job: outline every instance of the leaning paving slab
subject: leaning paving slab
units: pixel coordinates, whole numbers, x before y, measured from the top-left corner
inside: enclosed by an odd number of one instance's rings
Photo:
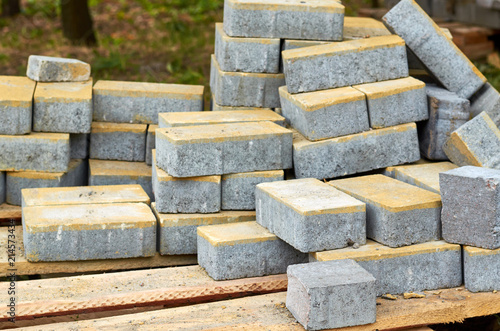
[[[147,165],[152,165],[152,152],[155,148],[156,139],[155,134],[156,129],[160,126],[157,125],[148,125],[146,140],[146,148],[145,161]]]
[[[2,120],[0,122],[0,134],[11,135],[27,134],[31,132],[32,120],[32,101],[36,83],[25,77],[0,76],[0,93],[1,97],[0,104],[0,115]]]
[[[473,292],[500,291],[500,273],[498,272],[500,269],[500,249],[491,250],[468,246],[463,246],[464,270],[464,278],[465,286],[469,291]]]
[[[27,75],[32,80],[40,82],[76,82],[89,80],[90,76],[91,68],[89,64],[75,59],[72,59],[53,57],[34,55],[30,55],[28,60]]]

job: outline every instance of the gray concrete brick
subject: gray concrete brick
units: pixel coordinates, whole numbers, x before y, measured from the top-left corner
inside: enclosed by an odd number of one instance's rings
[[[443,146],[453,132],[468,121],[470,117],[470,105],[469,100],[459,97],[454,93],[439,87],[431,85],[426,86],[429,111],[429,120],[418,124],[420,149],[422,154],[427,158],[431,160],[447,160],[448,158],[443,150]]]
[[[286,83],[289,93],[307,92],[381,81],[407,77],[409,73],[404,40],[397,36],[391,35],[329,44],[290,50],[282,52],[282,57]],[[330,73],[325,76],[325,72]]]
[[[0,172],[0,204],[4,203],[6,198],[6,176],[5,172]]]
[[[224,32],[222,23],[216,23],[215,34],[215,56],[219,64],[222,71],[229,72],[269,73],[279,73],[280,51],[280,39],[258,38],[246,38],[230,37]]]
[[[335,1],[315,1],[311,3],[298,0],[287,1],[279,0],[270,4],[263,1],[235,0],[225,0],[224,5],[224,30],[230,36],[266,38],[330,40],[341,41],[343,36],[344,6]]]
[[[142,162],[113,161],[89,159],[89,185],[99,186],[102,185],[124,185],[139,184],[148,195],[153,202],[154,198],[152,183],[152,167]]]
[[[241,222],[255,221],[255,211],[221,211],[220,213],[204,214],[169,214],[157,212],[156,203],[152,203],[152,208],[157,218],[158,224],[158,250],[161,255],[170,255],[193,254],[197,254],[197,228],[203,226]]]
[[[319,330],[352,326],[374,323],[376,319],[376,298],[375,279],[372,275],[353,260],[341,260],[294,265],[287,268],[288,284],[286,306],[299,323],[303,325],[307,330]]]
[[[332,178],[383,168],[388,166],[414,162],[420,159],[416,125],[411,123],[388,128],[373,130],[348,136],[329,139],[324,141],[312,142],[307,140],[298,133],[294,131],[293,152],[293,159],[296,178],[306,178],[311,177],[319,179]]]
[[[330,181],[329,184],[361,201],[366,203],[366,237],[391,247],[398,247],[441,239],[441,224],[440,220],[441,210],[441,200],[440,195],[397,180],[383,175],[369,175],[345,179]]]
[[[282,108],[282,114],[286,118],[289,125],[297,130],[309,140],[315,141],[367,131],[369,127],[367,104],[363,93],[351,87],[340,88],[297,94],[289,94],[286,86],[282,86],[279,90]]]
[[[69,134],[53,133],[32,133],[28,135],[11,136],[5,135],[0,135],[0,171],[31,171],[54,172],[63,172],[67,171],[70,158],[70,143]]]
[[[398,4],[387,13],[383,18],[384,23],[395,33],[396,33],[404,39],[407,45],[440,82],[449,90],[454,93],[463,98],[469,98],[486,82],[486,78],[444,33],[422,9],[412,0],[401,0]]]
[[[256,212],[258,223],[301,252],[310,252],[341,248],[355,243],[363,245],[366,240],[366,207],[364,203],[316,179],[311,178],[258,184],[255,193]]]
[[[145,161],[147,165],[152,165],[152,152],[155,148],[156,143],[155,130],[160,127],[157,125],[148,125],[148,128],[146,138],[146,148]]]
[[[70,155],[71,159],[84,159],[88,158],[89,154],[90,134],[70,134]]]
[[[490,249],[500,248],[500,221],[498,217],[500,200],[500,189],[498,185],[500,181],[500,170],[469,166],[467,166],[440,173],[440,186],[443,205],[441,218],[443,239],[448,242]]]
[[[156,252],[156,219],[149,206],[141,203],[122,203],[120,204],[98,204],[55,206],[40,206],[23,208],[23,231],[25,255],[26,259],[31,262],[48,261],[70,261],[143,257],[153,256]]]
[[[146,137],[147,125],[143,124],[110,123],[98,122],[92,122],[90,138],[90,158],[106,160],[133,161],[137,161],[141,162],[145,161],[146,145]]]
[[[249,110],[274,110],[271,108],[252,107],[234,106],[222,106],[216,103],[214,94],[212,92],[211,96],[210,105],[210,110],[213,111],[228,111]]]
[[[284,170],[275,170],[273,171],[264,171],[228,174],[222,176],[221,191],[221,210],[255,210],[255,188],[257,184],[266,182],[283,181],[284,179]]]
[[[72,59],[53,57],[34,55],[28,57],[27,76],[31,79],[40,82],[76,82],[89,80],[90,76],[91,68],[89,64],[75,59]]]
[[[376,290],[377,296],[388,294],[402,294],[406,292],[430,290],[456,287],[462,285],[462,258],[460,245],[450,244],[443,241],[435,241],[396,248],[391,248],[368,239],[366,244],[356,249],[351,247],[335,250],[311,253],[310,262],[349,259],[354,260],[377,279],[376,284]]]
[[[500,169],[500,130],[484,111],[477,116],[463,125],[455,131],[451,133],[450,137],[443,146],[443,150],[448,158],[454,163],[459,166],[471,165],[491,168]]]
[[[471,97],[470,111],[472,116],[474,117],[478,115],[484,110],[490,117],[497,126],[500,126],[500,94],[490,83],[486,83],[478,92]]]
[[[93,113],[92,106],[92,79],[84,82],[42,83],[38,83],[36,87],[34,97],[33,120],[33,131],[42,132],[83,133],[90,133]]]
[[[69,164],[68,171],[59,173],[31,172],[6,172],[6,202],[12,205],[22,205],[22,201],[21,190],[29,188],[61,187],[82,186],[87,185],[88,173],[88,164],[86,160],[76,159],[72,159]]]
[[[286,84],[284,74],[249,73],[233,72],[223,72],[217,62],[214,55],[212,55],[211,63],[210,82],[211,91],[217,104],[223,106],[235,106],[254,107],[271,108],[280,107],[278,88]]]
[[[425,83],[412,77],[380,82],[352,86],[356,89],[362,92],[366,95],[370,125],[373,128],[382,128],[401,124],[426,120],[430,117],[427,105],[427,101]]]
[[[93,105],[94,109],[93,120],[101,122],[129,123],[150,124],[158,124],[158,113],[165,112],[178,112],[203,111],[203,99],[204,87],[197,85],[163,84],[157,83],[135,82],[107,81],[101,80],[94,85],[93,92]]]
[[[0,116],[2,120],[0,122],[0,134],[11,135],[18,135],[30,133],[32,125],[32,101],[36,83],[25,77],[0,76],[0,95],[2,96],[0,102]]]
[[[270,121],[283,126],[285,125],[285,118],[272,110],[258,109],[253,110],[244,110],[199,112],[181,113],[174,112],[172,113],[159,113],[159,127],[162,128],[178,127],[183,126],[206,125],[221,124],[236,123],[251,122]]]
[[[292,167],[292,132],[272,122],[266,121],[262,122],[254,122],[223,124],[204,126],[192,126],[172,128],[164,128],[156,130],[156,140],[157,162],[158,167],[166,171],[173,177],[188,177],[270,170],[277,170],[288,169]]]
[[[216,280],[225,280],[285,273],[288,266],[294,264],[307,262],[308,254],[301,253],[255,222],[239,222],[237,223],[223,224],[199,227],[197,229],[197,240],[198,262],[207,272],[209,276]]]
[[[463,246],[464,272],[464,276],[465,288],[472,292],[477,292],[496,291],[500,290],[500,273],[497,271],[500,270],[500,249],[492,250],[483,249],[469,246]]]

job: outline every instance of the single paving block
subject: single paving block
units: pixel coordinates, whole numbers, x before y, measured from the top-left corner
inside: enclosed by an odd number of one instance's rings
[[[88,165],[86,160],[74,159],[69,162],[68,172],[52,173],[27,171],[29,172],[6,172],[6,203],[13,205],[22,205],[22,199],[21,190],[31,188],[61,187],[82,186],[87,185],[88,175]]]
[[[394,79],[407,77],[409,73],[404,40],[395,35],[389,35],[357,40],[347,41],[298,49],[294,49],[282,52],[282,57],[286,83],[289,93],[307,92]]]
[[[153,256],[156,252],[156,218],[148,205],[141,203],[115,203],[111,204],[95,204],[23,207],[23,233],[25,256],[29,262],[54,261],[73,261],[143,257]]]
[[[464,278],[465,288],[472,292],[479,292],[496,291],[500,290],[500,249],[491,250],[468,246],[463,246],[463,254]]]
[[[362,246],[366,241],[366,204],[316,179],[308,178],[259,184],[256,188],[255,195],[257,222],[299,251],[306,253],[310,252],[342,248],[355,243]]]
[[[454,163],[459,166],[473,165],[474,166],[500,169],[500,130],[491,119],[486,112],[482,112],[477,116],[463,125],[455,131],[451,133],[450,137],[443,146],[443,150],[450,160]]]
[[[285,273],[289,265],[307,262],[308,258],[307,254],[301,253],[255,222],[242,222],[204,226],[197,228],[197,244],[198,264],[206,270],[209,276],[216,280],[225,280]]]
[[[128,123],[149,124],[158,124],[158,113],[165,112],[178,112],[203,111],[203,97],[204,87],[197,85],[166,84],[160,83],[134,82],[112,81],[99,80],[94,86],[93,91],[94,121],[103,122]]]
[[[157,125],[150,125],[152,124],[148,125],[148,126],[146,138],[146,148],[145,161],[147,165],[152,165],[152,152],[155,148],[156,138],[156,133],[155,131],[160,127]]]
[[[221,176],[205,176],[176,178],[171,176],[165,171],[158,167],[156,161],[156,149],[152,155],[153,169],[153,186],[156,205],[156,209],[161,213],[215,213],[221,211]]]
[[[391,247],[399,247],[441,239],[441,224],[440,220],[441,210],[441,200],[440,195],[397,180],[383,175],[370,175],[330,181],[330,185],[366,203],[366,237]]]
[[[242,222],[255,221],[255,211],[222,211],[218,213],[208,214],[168,214],[159,212],[156,207],[156,203],[152,203],[152,208],[157,218],[158,226],[158,250],[161,255],[197,254],[197,228],[201,226]]]
[[[484,76],[474,65],[419,6],[414,0],[401,0],[398,4],[389,11],[383,18],[384,23],[389,27],[389,29],[403,38],[407,45],[417,57],[436,78],[450,91],[455,93],[462,98],[469,98],[482,87],[486,80]]]
[[[18,135],[30,133],[32,125],[32,104],[36,83],[26,77],[4,76],[0,76],[0,94],[1,98],[0,103],[0,134],[11,135]]]
[[[84,82],[42,83],[37,83],[34,96],[33,121],[33,131],[42,132],[83,133],[90,133],[91,127],[93,110],[92,105],[92,79]]]
[[[373,18],[365,17],[355,17],[346,16],[344,19],[344,26],[343,30],[344,40],[362,39],[380,36],[386,36],[391,35],[391,32],[387,29],[383,23]]]
[[[124,185],[139,184],[144,190],[153,202],[154,201],[154,197],[152,185],[152,167],[143,162],[110,161],[104,160],[89,159],[89,185],[99,186],[102,185]]]
[[[63,58],[34,55],[28,57],[27,73],[27,77],[38,82],[72,82],[89,81],[91,70],[91,66],[87,63],[74,59]]]
[[[352,86],[366,95],[370,125],[373,128],[382,128],[401,124],[426,120],[430,117],[427,104],[426,87],[425,83],[412,77],[404,78],[374,83],[358,85]]]
[[[490,117],[497,126],[500,126],[500,94],[490,83],[486,83],[482,88],[471,97],[471,106],[470,111],[472,116],[474,117],[478,115],[484,110]]]
[[[435,163],[428,163],[405,165],[390,167],[389,172],[392,172],[391,177],[404,182],[438,194],[440,194],[439,175],[442,172],[457,168],[457,166],[449,162],[437,162]]]
[[[274,110],[271,108],[253,107],[233,106],[222,106],[216,103],[214,94],[212,94],[211,97],[211,101],[210,105],[211,107],[210,111],[228,111],[247,110]]]
[[[72,187],[50,188],[40,188],[24,189],[22,192],[22,207],[47,206],[62,206],[73,205],[96,204],[127,203],[141,203],[150,204],[150,198],[140,185],[108,185],[104,186],[92,186]]]
[[[245,110],[200,112],[182,113],[159,113],[159,128],[167,128],[185,126],[204,125],[219,124],[236,123],[251,122],[270,121],[283,126],[285,125],[285,119],[284,117],[269,109],[270,110]]]
[[[256,185],[265,182],[284,181],[284,170],[273,170],[271,171],[262,171],[228,174],[222,176],[221,193],[222,193],[221,204],[221,210],[255,210],[255,195]]]
[[[90,134],[70,134],[70,155],[71,159],[84,159],[88,158],[89,154]]]
[[[428,102],[429,114],[429,120],[424,122],[419,123],[418,127],[419,133],[420,151],[425,157],[432,160],[447,160],[448,158],[443,150],[443,146],[450,136],[452,132],[459,128],[469,120],[470,116],[470,104],[469,100],[459,97],[454,93],[434,85],[427,85],[426,89]]]
[[[252,107],[273,108],[280,107],[280,103],[278,89],[281,86],[285,85],[285,76],[281,73],[276,74],[262,73],[223,72],[213,54],[211,59],[210,82],[210,88],[216,103],[222,106],[235,106]]]
[[[53,133],[33,133],[26,135],[19,135],[15,136],[5,135],[0,135],[0,171],[31,171],[54,172],[63,172],[67,171],[70,158],[70,143],[69,134]]]
[[[371,274],[354,261],[345,259],[344,260],[292,265],[287,268],[288,284],[286,302],[286,307],[306,330],[320,330],[368,324],[376,322],[376,280]]]
[[[156,131],[157,166],[166,171],[173,177],[188,177],[270,170],[279,170],[292,168],[292,132],[274,123],[267,121],[255,122],[220,124],[201,126],[193,126],[170,128],[161,128]]]
[[[303,135],[309,140],[315,141],[367,131],[369,127],[367,104],[363,93],[351,87],[346,87],[312,92],[295,94],[288,93],[287,86],[281,86],[279,90],[283,115],[289,124]]]
[[[289,0],[258,1],[252,0],[225,0],[224,5],[224,30],[229,36],[265,38],[298,39],[329,40],[342,41],[345,8],[340,2],[315,0],[311,1]]]
[[[219,64],[222,71],[229,72],[271,73],[279,73],[280,51],[281,46],[279,38],[275,39],[265,38],[248,38],[230,37],[224,31],[222,23],[216,23],[215,28],[215,56]]]
[[[415,123],[411,123],[382,129],[372,130],[366,132],[314,142],[309,141],[297,132],[294,132],[293,147],[293,159],[296,178],[307,178],[311,177],[319,179],[332,178],[383,168],[389,166],[414,162],[420,159],[417,131]]]
[[[90,158],[94,159],[128,161],[137,161],[141,162],[145,161],[147,124],[141,124],[113,123],[97,122],[92,122],[92,127],[90,137]]]
[[[448,242],[490,249],[500,248],[500,220],[499,216],[500,192],[500,170],[470,166],[466,166],[440,173],[440,184],[443,206],[441,218],[443,239]]]
[[[6,176],[5,172],[0,172],[0,203],[4,203],[6,198]]]
[[[354,260],[377,279],[376,286],[377,296],[388,294],[400,294],[412,291],[420,291],[456,287],[462,285],[462,261],[460,245],[450,244],[443,241],[434,241],[396,248],[386,246],[368,239],[366,244],[358,248],[348,247],[342,249],[310,253],[310,262],[350,259]]]

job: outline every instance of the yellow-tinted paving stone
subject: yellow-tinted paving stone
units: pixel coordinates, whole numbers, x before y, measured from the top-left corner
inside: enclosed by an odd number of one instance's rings
[[[349,17],[345,16],[344,19],[344,29],[343,31],[344,39],[357,39],[373,37],[391,35],[391,32],[387,29],[383,23],[377,20],[372,18],[362,17]]]
[[[500,273],[497,271],[500,270],[500,248],[492,250],[468,246],[463,246],[464,272],[464,277],[465,287],[469,290],[473,292],[497,291],[500,290]]]
[[[159,113],[159,127],[163,128],[185,126],[232,123],[251,122],[268,121],[284,126],[285,118],[270,110],[240,110],[236,111],[211,111],[207,112],[173,113]]]
[[[0,103],[0,114],[2,121],[0,121],[0,134],[13,135],[29,133],[31,131],[32,115],[32,100],[36,84],[37,83],[25,77],[5,76],[0,76],[0,94],[1,98]]]
[[[146,139],[147,125],[143,124],[110,123],[100,122],[93,122],[90,137],[90,158],[108,160],[131,161],[136,161],[140,162],[145,161],[146,145]]]
[[[160,127],[157,125],[148,125],[148,127],[146,139],[146,149],[145,160],[146,164],[151,165],[152,165],[152,150],[155,149],[156,137],[156,129]]]
[[[74,59],[54,57],[35,55],[31,55],[28,60],[27,73],[26,75],[32,80],[40,82],[75,82],[86,81],[90,78],[91,66],[87,63]]]

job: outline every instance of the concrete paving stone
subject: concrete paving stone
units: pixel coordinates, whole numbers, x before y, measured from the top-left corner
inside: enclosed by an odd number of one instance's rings
[[[145,161],[146,145],[147,125],[143,124],[111,123],[97,122],[92,122],[90,138],[90,158],[106,160],[133,161],[137,161],[141,162]]]
[[[500,131],[485,111],[463,125],[455,131],[451,133],[450,137],[443,146],[443,150],[448,158],[454,163],[459,166],[471,165],[476,166],[500,169]]]
[[[197,254],[197,228],[203,226],[241,222],[255,221],[255,211],[222,211],[218,213],[208,214],[168,214],[159,212],[156,207],[156,203],[152,203],[152,208],[157,218],[158,226],[158,250],[161,255],[170,255],[193,254]]]
[[[291,127],[297,130],[309,140],[315,141],[367,131],[369,128],[367,105],[365,95],[361,92],[351,87],[346,87],[319,91],[295,94],[288,93],[287,86],[281,86],[279,90],[282,108],[282,113]]]
[[[156,142],[156,135],[155,130],[160,127],[157,125],[148,125],[148,127],[146,139],[146,149],[145,160],[146,164],[151,166],[152,164],[152,152],[155,148]]]
[[[215,56],[219,64],[222,71],[229,72],[271,73],[279,73],[279,68],[281,43],[279,38],[275,39],[265,38],[248,38],[230,37],[224,32],[222,23],[216,23],[215,28]]]
[[[222,71],[214,55],[212,55],[210,77],[210,88],[214,96],[214,99],[217,104],[223,106],[235,106],[252,107],[273,108],[280,107],[278,87],[285,85],[285,78],[283,74],[228,72]]]
[[[150,198],[140,185],[108,185],[104,186],[92,186],[72,187],[50,188],[40,188],[24,189],[22,192],[22,207],[47,206],[63,206],[72,205],[95,204],[128,203],[141,203],[150,204]]]
[[[412,0],[401,0],[398,4],[387,13],[383,18],[384,23],[389,27],[389,29],[403,38],[407,45],[422,62],[445,87],[452,92],[463,98],[469,98],[486,83],[486,78],[459,49],[443,32],[425,12]]]
[[[89,185],[97,186],[104,185],[123,185],[140,184],[152,201],[154,201],[154,197],[152,185],[152,167],[143,162],[112,161],[89,159]]]
[[[83,186],[87,185],[88,175],[88,164],[86,160],[76,159],[72,159],[69,164],[68,171],[59,173],[35,172],[6,172],[6,203],[13,205],[22,205],[22,199],[21,190],[31,188],[58,187],[62,187]]]
[[[263,110],[258,109],[254,110],[244,110],[220,111],[181,113],[159,113],[159,128],[167,128],[185,126],[221,124],[234,123],[251,122],[270,121],[283,126],[285,125],[285,118],[272,110]]]
[[[286,300],[286,307],[306,330],[319,330],[369,324],[376,322],[376,299],[375,278],[355,261],[346,259],[342,260],[292,265],[287,268],[288,286]]]
[[[270,170],[279,170],[292,168],[292,132],[274,123],[267,121],[255,122],[219,124],[204,126],[192,126],[172,128],[163,128],[156,131],[157,166],[166,171],[173,177],[188,177]]]
[[[426,120],[429,118],[425,83],[412,77],[404,78],[380,82],[352,86],[366,95],[368,109],[368,113],[371,127],[377,129],[401,124]]]
[[[335,1],[314,0],[310,1],[291,0],[254,1],[252,0],[225,0],[224,5],[224,30],[229,36],[240,37],[295,39],[334,40],[338,41],[342,40],[345,7],[339,2]]]
[[[389,35],[357,40],[347,41],[299,49],[295,49],[282,52],[283,66],[288,93],[308,92],[394,79],[407,77],[409,73],[404,40],[395,35]],[[325,72],[330,73],[325,76]]]
[[[429,120],[418,124],[420,149],[422,154],[427,158],[433,160],[448,160],[448,158],[443,150],[443,146],[453,132],[468,121],[470,117],[470,105],[469,100],[459,97],[454,93],[433,85],[427,85],[426,89],[429,109]]]
[[[307,254],[301,253],[258,224],[254,222],[241,222],[197,227],[197,240],[198,262],[207,272],[209,276],[216,280],[225,280],[285,273],[289,265],[307,262],[308,258]]]
[[[361,201],[366,203],[366,237],[391,247],[399,247],[441,239],[441,197],[437,194],[394,179],[383,175],[370,175],[330,181],[329,184]]]
[[[490,249],[500,248],[500,218],[498,217],[500,200],[500,174],[500,170],[470,166],[466,166],[440,173],[440,186],[443,205],[441,217],[443,239],[448,242]]]
[[[479,292],[496,291],[500,290],[500,273],[497,271],[500,270],[500,249],[491,250],[473,247],[471,246],[463,246],[464,272],[464,276],[465,288],[472,292]]]
[[[0,203],[4,203],[6,198],[6,176],[5,172],[0,172]]]
[[[306,178],[311,177],[319,179],[332,178],[383,168],[389,166],[414,162],[420,159],[416,125],[411,123],[382,129],[372,130],[366,132],[314,142],[309,141],[297,132],[294,132],[293,147],[293,159],[296,178]]]
[[[90,134],[70,134],[70,155],[71,159],[85,159],[89,157]]]
[[[111,204],[96,204],[52,206],[23,207],[23,232],[25,256],[29,262],[54,261],[72,261],[142,257],[153,256],[156,252],[156,218],[148,205],[141,203],[115,203]]]
[[[255,193],[256,185],[265,182],[284,181],[284,170],[274,170],[272,171],[262,171],[228,174],[222,176],[221,193],[222,193],[221,204],[221,210],[255,210]]]
[[[2,96],[0,102],[0,134],[11,135],[18,135],[30,133],[32,125],[32,101],[36,83],[26,77],[4,76],[0,76],[0,95]]]
[[[457,168],[457,166],[449,162],[437,162],[435,163],[429,163],[404,165],[389,167],[391,169],[386,168],[387,172],[391,172],[390,177],[435,193],[440,194],[439,178],[439,174],[446,171]]]
[[[92,79],[84,82],[42,83],[38,83],[36,87],[34,96],[33,121],[33,131],[41,132],[80,133],[90,133],[91,127],[93,110],[92,105]]]
[[[222,106],[216,103],[214,94],[212,92],[211,96],[210,105],[210,110],[213,111],[228,111],[249,110],[274,110],[271,108],[252,107],[234,106]]]
[[[0,135],[0,171],[31,171],[54,172],[63,172],[67,171],[70,158],[70,143],[69,134],[53,133],[30,133],[32,134],[15,136],[5,135]]]
[[[344,17],[343,40],[363,39],[380,36],[386,36],[391,35],[391,32],[387,29],[383,23],[373,18],[363,17],[349,17]]]
[[[256,188],[255,195],[257,222],[299,251],[306,253],[310,252],[342,248],[355,243],[362,245],[366,240],[366,207],[364,203],[316,179],[309,178],[258,184]]]
[[[91,66],[87,63],[74,59],[73,59],[35,55],[31,55],[28,59],[27,72],[27,77],[38,82],[72,82],[89,81],[91,70]]]
[[[474,117],[478,115],[484,110],[490,117],[497,126],[500,126],[500,94],[490,83],[486,83],[478,92],[471,97],[470,111],[472,116]]]
[[[205,176],[177,178],[171,176],[165,171],[157,167],[156,158],[156,151],[153,151],[153,155],[152,159],[153,163],[153,186],[156,205],[157,210],[162,213],[218,213],[221,209],[221,176]]]
[[[146,124],[158,124],[158,113],[165,112],[180,112],[203,111],[203,99],[204,87],[199,85],[189,85],[156,83],[111,81],[100,80],[94,85],[93,92],[94,111],[93,120],[99,122],[131,123]]]
[[[462,285],[462,261],[460,245],[450,244],[443,241],[435,241],[396,248],[388,247],[368,239],[366,244],[356,249],[351,247],[335,250],[311,253],[310,262],[321,261],[327,261],[347,259],[352,259],[369,272],[377,279],[376,286],[377,296],[388,294],[401,294],[406,292],[430,290],[455,287]]]

